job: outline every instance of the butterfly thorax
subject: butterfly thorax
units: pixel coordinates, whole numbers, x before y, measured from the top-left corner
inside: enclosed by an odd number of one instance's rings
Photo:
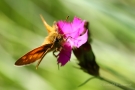
[[[50,44],[54,43],[55,40],[57,35],[59,35],[55,32],[51,32],[45,39],[42,45],[46,44]]]

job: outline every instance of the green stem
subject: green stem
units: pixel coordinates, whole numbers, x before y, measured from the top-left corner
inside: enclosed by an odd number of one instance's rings
[[[100,76],[96,76],[98,77],[91,77],[88,79],[83,83],[78,86],[79,87],[83,86],[85,84],[89,81],[95,78],[99,79],[108,83],[112,85],[122,89],[123,90],[135,90],[135,89],[127,87],[123,85],[112,81],[104,78]]]
[[[97,76],[99,77],[95,77],[106,82],[110,84],[115,86],[124,90],[135,90],[135,89],[124,86],[123,85],[112,81],[104,78],[100,76]]]

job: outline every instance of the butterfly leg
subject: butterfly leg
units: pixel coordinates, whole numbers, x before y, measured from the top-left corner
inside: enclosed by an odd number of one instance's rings
[[[70,36],[68,36],[65,41],[66,41],[70,38],[73,38]]]
[[[60,48],[56,48],[53,52],[53,55],[57,58],[59,54],[56,55],[55,53],[59,51],[61,51],[62,47],[58,47]]]
[[[37,69],[42,60],[47,53],[53,48],[54,44],[49,48],[48,48],[40,59],[36,66],[36,70]]]
[[[38,67],[41,62],[43,58],[51,48],[47,49],[45,53],[43,55],[39,61],[36,66],[36,69],[38,69]]]
[[[55,53],[58,52],[58,48],[57,48],[53,51],[53,55],[57,58],[59,54],[56,55]]]

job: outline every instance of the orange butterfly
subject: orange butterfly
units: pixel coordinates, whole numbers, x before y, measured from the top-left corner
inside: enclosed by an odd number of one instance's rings
[[[53,51],[53,55],[57,57],[58,56],[54,54],[56,53],[54,52],[59,51],[62,49],[62,46],[61,46],[63,42],[64,44],[65,40],[63,36],[64,35],[62,35],[58,33],[58,29],[55,21],[52,27],[48,25],[42,16],[43,15],[40,15],[45,27],[46,27],[47,30],[49,34],[45,39],[45,40],[41,46],[32,50],[20,58],[15,62],[15,65],[19,66],[24,65],[30,64],[38,60],[38,65],[37,63],[36,69],[37,69],[40,63],[44,57],[48,52]]]

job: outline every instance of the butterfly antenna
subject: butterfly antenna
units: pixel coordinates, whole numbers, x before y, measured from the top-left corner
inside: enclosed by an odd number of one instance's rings
[[[68,20],[69,16],[67,16],[66,18],[66,22]]]

